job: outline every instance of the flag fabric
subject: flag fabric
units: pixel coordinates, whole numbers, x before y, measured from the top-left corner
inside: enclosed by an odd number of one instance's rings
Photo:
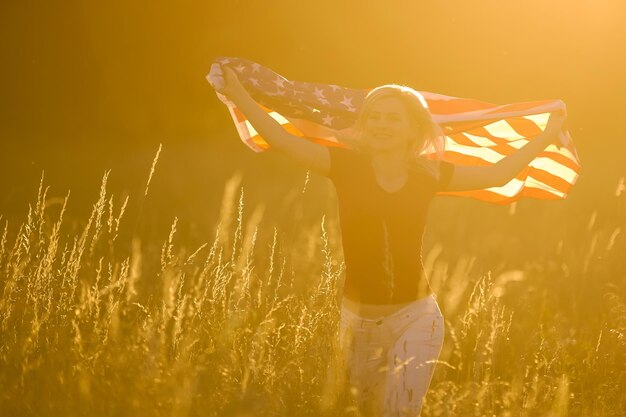
[[[430,159],[439,159],[459,165],[491,165],[511,154],[542,133],[546,126],[551,112],[565,110],[565,104],[560,100],[544,100],[498,105],[473,99],[456,97],[417,90],[423,95],[435,122],[441,126],[445,134],[446,149],[439,155],[432,148],[423,154]],[[242,58],[220,57],[214,62],[234,69],[246,90],[257,103],[289,133],[325,146],[345,146],[337,139],[353,128],[360,108],[370,89],[354,89],[331,84],[292,81],[259,64]],[[468,197],[497,204],[507,204],[525,197],[556,200],[565,198],[579,175],[580,161],[568,131],[560,136],[564,146],[549,145],[541,152],[514,178],[503,186],[460,192],[441,192],[437,194]],[[269,144],[259,135],[243,113],[224,96],[218,93],[218,97],[226,104],[242,141],[255,152],[269,150]]]

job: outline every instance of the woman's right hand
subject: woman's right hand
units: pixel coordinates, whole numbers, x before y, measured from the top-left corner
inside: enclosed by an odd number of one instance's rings
[[[236,74],[234,70],[226,66],[222,66],[219,64],[213,63],[210,71],[206,78],[213,88],[219,93],[229,98],[233,98],[238,94],[245,91],[245,90]]]

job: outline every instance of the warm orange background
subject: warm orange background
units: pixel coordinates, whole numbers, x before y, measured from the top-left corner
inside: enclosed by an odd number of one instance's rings
[[[382,1],[235,1],[153,2],[121,1],[94,2],[69,0],[60,2],[4,1],[0,7],[0,147],[0,213],[26,215],[27,202],[33,199],[43,169],[52,195],[61,196],[72,190],[70,211],[85,212],[96,199],[100,179],[105,169],[111,169],[111,188],[120,194],[141,195],[158,143],[164,146],[152,187],[152,212],[170,220],[175,214],[207,226],[213,223],[225,179],[241,169],[252,199],[270,195],[268,184],[300,184],[304,171],[275,155],[256,155],[241,144],[224,106],[218,100],[204,78],[215,56],[241,56],[258,62],[291,79],[332,83],[353,87],[369,87],[388,82],[405,83],[417,89],[501,103],[561,97],[568,105],[570,129],[583,163],[582,175],[570,198],[582,204],[612,195],[619,177],[626,174],[626,143],[621,127],[626,107],[626,2],[604,0]],[[254,185],[257,180],[266,181],[264,191]]]

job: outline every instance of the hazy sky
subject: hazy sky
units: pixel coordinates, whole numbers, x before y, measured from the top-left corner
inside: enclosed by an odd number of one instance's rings
[[[339,84],[351,87],[369,87],[388,82],[404,83],[421,90],[502,103],[561,97],[568,105],[571,131],[586,169],[594,174],[615,177],[626,164],[624,136],[618,128],[624,117],[626,90],[626,3],[616,0],[350,1],[179,1],[161,2],[111,1],[4,1],[0,7],[0,98],[0,184],[5,191],[0,204],[4,210],[33,192],[43,169],[62,195],[67,188],[77,189],[79,200],[96,187],[104,169],[113,168],[112,181],[120,187],[141,184],[159,143],[164,145],[165,170],[171,174],[162,189],[179,192],[182,202],[199,187],[222,181],[240,165],[254,164],[254,155],[240,143],[223,105],[218,101],[204,78],[215,56],[241,56],[258,62],[291,79]]]

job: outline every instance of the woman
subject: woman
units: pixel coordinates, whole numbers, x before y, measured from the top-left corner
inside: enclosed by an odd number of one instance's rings
[[[550,143],[556,143],[565,115],[553,113],[543,134],[513,154],[490,166],[460,166],[441,161],[431,161],[419,156],[424,149],[442,151],[444,137],[438,125],[434,123],[423,97],[411,88],[397,85],[385,85],[370,91],[362,106],[355,127],[355,137],[343,139],[349,148],[322,146],[290,134],[255,103],[232,70],[224,65],[223,72],[214,74],[212,85],[234,103],[271,147],[294,159],[309,169],[331,179],[337,192],[346,271],[340,323],[340,336],[351,383],[356,387],[361,410],[369,415],[380,416],[419,415],[444,339],[444,319],[423,271],[421,257],[422,236],[429,202],[438,190],[455,191],[479,189],[504,185]]]

